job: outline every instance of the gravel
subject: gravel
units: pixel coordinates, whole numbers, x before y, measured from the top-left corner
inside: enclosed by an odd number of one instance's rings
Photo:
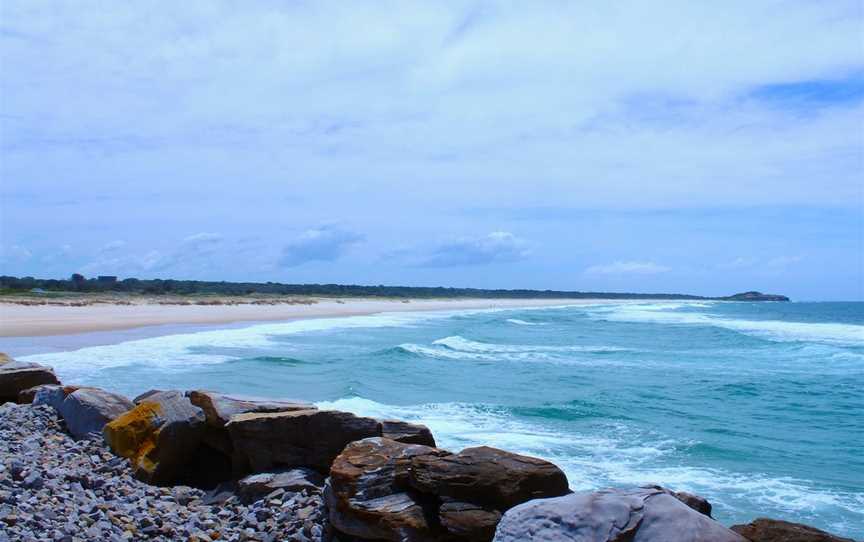
[[[243,505],[228,485],[209,491],[187,487],[154,487],[134,479],[127,461],[114,455],[98,442],[73,440],[66,432],[62,421],[50,406],[0,404],[0,542],[23,540],[77,542],[94,540],[116,542],[136,540],[209,542],[213,540],[274,542],[279,541],[319,542],[332,539],[321,490],[307,489],[296,493],[278,490],[253,503]]]

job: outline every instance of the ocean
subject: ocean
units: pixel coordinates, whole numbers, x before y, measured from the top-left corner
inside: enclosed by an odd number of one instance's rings
[[[564,469],[574,490],[655,483],[700,494],[713,502],[716,518],[727,525],[763,516],[802,522],[848,536],[864,536],[864,303],[639,302],[538,308],[391,314],[202,328],[167,328],[162,336],[137,336],[126,333],[102,334],[98,345],[20,357],[53,365],[63,382],[96,385],[132,396],[151,388],[210,389],[245,396],[301,399],[360,414],[404,419],[428,424],[441,446],[452,450],[483,444],[549,459]]]

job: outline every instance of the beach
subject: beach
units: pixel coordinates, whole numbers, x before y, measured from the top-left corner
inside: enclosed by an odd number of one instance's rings
[[[63,335],[129,329],[147,326],[179,324],[226,324],[238,322],[283,321],[311,318],[357,316],[388,312],[427,311],[535,307],[601,303],[605,300],[585,299],[420,299],[311,298],[271,304],[240,303],[230,304],[223,298],[210,301],[206,304],[164,304],[152,298],[146,298],[131,304],[104,302],[76,305],[55,303],[34,305],[0,302],[0,337],[21,337]]]

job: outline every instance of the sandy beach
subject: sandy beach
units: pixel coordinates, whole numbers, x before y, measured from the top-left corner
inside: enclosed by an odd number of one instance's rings
[[[384,312],[426,311],[547,306],[603,303],[598,299],[477,299],[393,300],[348,298],[350,299],[321,299],[312,304],[238,305],[218,305],[98,304],[82,306],[0,304],[0,337],[21,337],[62,335],[128,329],[149,326],[173,324],[224,324],[248,321],[276,321],[312,318],[366,315]]]

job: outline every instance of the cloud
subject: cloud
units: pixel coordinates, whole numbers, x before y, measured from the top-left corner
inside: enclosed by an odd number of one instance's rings
[[[585,270],[585,274],[592,275],[649,275],[665,273],[671,270],[670,268],[650,261],[617,261],[611,264],[591,266]]]
[[[354,245],[363,239],[363,235],[332,225],[326,225],[307,230],[297,237],[284,245],[278,264],[282,267],[295,267],[311,261],[332,261],[341,257]]]
[[[447,267],[490,264],[516,261],[524,259],[530,254],[526,241],[509,232],[497,231],[481,237],[465,237],[444,243],[437,247],[428,258],[422,261],[419,265],[425,267]]]

